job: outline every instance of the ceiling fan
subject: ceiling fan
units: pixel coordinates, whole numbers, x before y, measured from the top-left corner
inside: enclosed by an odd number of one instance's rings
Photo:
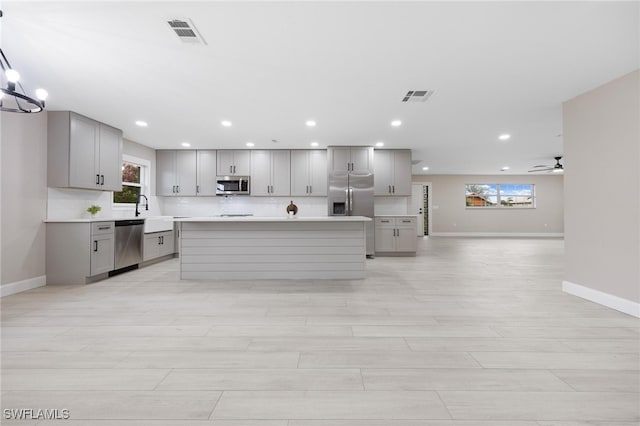
[[[552,166],[546,165],[537,165],[533,167],[533,170],[529,170],[528,172],[550,172],[559,173],[564,171],[563,165],[559,163],[562,158],[562,156],[557,156],[553,158],[556,160],[556,164]]]

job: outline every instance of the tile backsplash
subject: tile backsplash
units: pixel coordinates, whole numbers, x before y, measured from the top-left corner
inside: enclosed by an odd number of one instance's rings
[[[302,217],[310,217],[327,216],[327,197],[261,197],[239,196],[215,197],[163,197],[149,196],[149,211],[141,210],[142,216],[155,216],[159,215],[176,216],[216,216],[224,214],[251,214],[255,216],[277,217],[286,215],[286,208],[292,200],[298,207],[298,214]],[[98,217],[109,218],[123,218],[134,217],[134,206],[121,207],[112,205],[113,192],[60,188],[48,188],[47,219],[79,219],[91,217],[85,210],[93,204],[103,207]],[[403,197],[375,197],[375,215],[407,214],[407,199]]]
[[[94,205],[99,205],[102,209],[97,217],[110,218],[123,218],[134,217],[135,206],[114,207],[112,203],[113,196],[113,192],[63,188],[48,188],[47,207],[47,219],[51,220],[68,219],[80,219],[89,218],[90,214],[86,211],[89,206]],[[149,196],[149,211],[142,210],[143,216],[161,215],[157,197]]]

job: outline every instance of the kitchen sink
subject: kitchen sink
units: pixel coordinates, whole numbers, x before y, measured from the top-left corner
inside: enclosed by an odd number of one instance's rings
[[[174,223],[173,222],[173,216],[153,216],[149,217],[144,217],[144,233],[149,233],[173,230]]]

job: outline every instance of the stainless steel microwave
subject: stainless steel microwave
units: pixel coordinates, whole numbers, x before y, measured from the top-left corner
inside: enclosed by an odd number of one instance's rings
[[[217,176],[216,181],[216,195],[250,195],[250,177],[246,176]]]

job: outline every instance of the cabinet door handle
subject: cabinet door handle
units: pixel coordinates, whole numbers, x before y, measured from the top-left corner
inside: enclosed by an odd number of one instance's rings
[[[179,185],[177,185],[176,188],[176,192],[179,193],[180,192],[179,187]]]
[[[200,192],[199,187],[199,185],[197,185],[196,188],[196,193],[199,193]]]
[[[388,223],[391,221],[387,220],[381,220],[382,223]]]
[[[310,185],[309,188],[309,194],[312,194],[312,185]]]
[[[100,175],[98,174],[96,174],[96,184],[99,185],[100,183]]]
[[[391,193],[391,185],[389,185],[388,188],[388,192]]]
[[[395,194],[395,185],[392,185],[392,193]]]
[[[94,240],[94,247],[93,251],[96,252],[98,251],[98,241],[96,240]]]
[[[101,183],[99,184],[104,185],[104,175],[101,175]]]

